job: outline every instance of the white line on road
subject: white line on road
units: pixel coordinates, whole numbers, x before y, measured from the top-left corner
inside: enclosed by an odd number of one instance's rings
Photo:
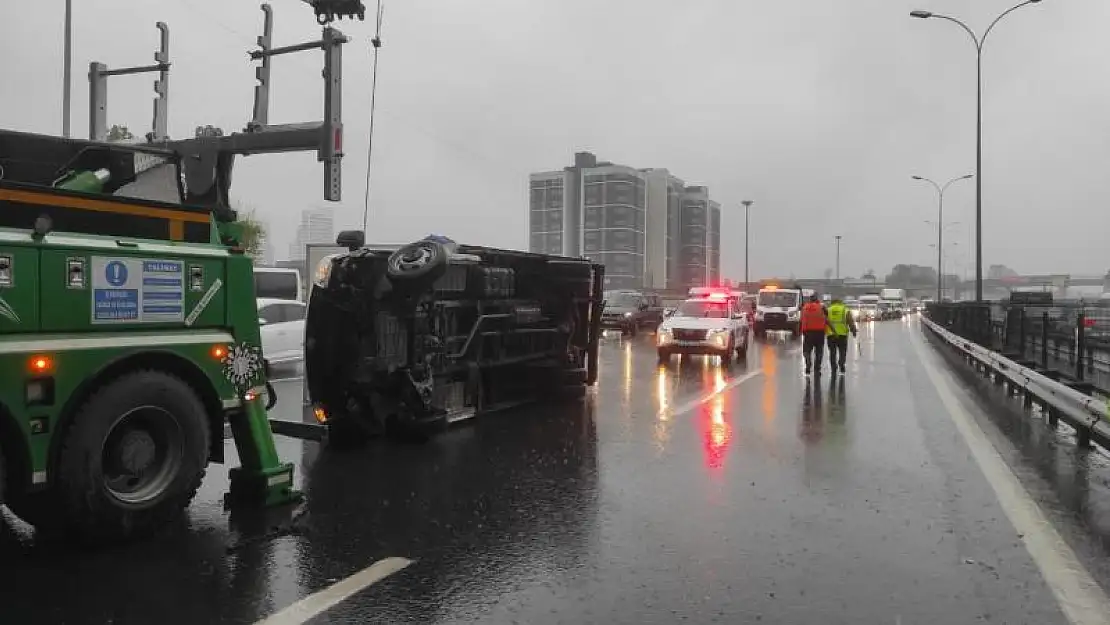
[[[414,561],[404,558],[390,557],[378,561],[366,568],[348,577],[289,606],[277,613],[255,624],[257,625],[300,625],[319,615],[359,592],[411,565]]]
[[[762,370],[756,370],[728,382],[720,387],[702,395],[695,399],[672,407],[666,407],[660,411],[660,414],[666,414],[672,416],[676,416],[693,410],[720,394],[762,374]]]
[[[967,443],[977,463],[997,496],[1002,508],[1016,530],[1069,621],[1075,625],[1101,625],[1107,623],[1110,613],[1110,601],[1017,478],[986,436],[978,424],[957,398],[948,381],[927,356],[919,336],[914,332],[911,341],[949,416]]]

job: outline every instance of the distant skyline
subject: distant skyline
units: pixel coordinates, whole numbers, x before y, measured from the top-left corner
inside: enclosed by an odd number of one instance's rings
[[[659,164],[708,186],[722,206],[721,275],[743,276],[743,200],[752,199],[751,275],[820,275],[835,264],[835,235],[841,235],[841,274],[886,273],[898,262],[934,266],[935,193],[909,176],[945,179],[974,170],[975,61],[971,44],[955,24],[910,18],[911,9],[955,14],[980,31],[1010,0],[869,0],[793,3],[740,0],[601,2],[594,0],[488,0],[476,3],[386,0],[374,143],[374,165],[368,240],[405,241],[434,231],[483,245],[528,248],[527,176],[584,149],[621,163]],[[1038,3],[1001,23],[984,54],[984,265],[1003,263],[1022,273],[1102,274],[1110,267],[1104,233],[1110,232],[1110,144],[1103,136],[1110,95],[1109,1],[1071,0]],[[244,52],[254,47],[262,16],[256,4],[200,0],[166,3],[83,0],[75,5],[72,127],[79,137],[87,131],[87,64],[95,59],[114,67],[149,63],[157,42],[156,20],[166,21],[171,30],[170,136],[189,137],[198,125],[242,130],[249,118],[255,76]],[[6,88],[0,127],[57,134],[61,125],[61,8],[55,3],[0,3],[0,53],[19,62],[0,65],[0,81]],[[313,153],[239,158],[232,195],[258,209],[279,252],[294,242],[300,210],[321,204],[322,171]],[[336,230],[361,225],[369,111],[371,22],[343,22],[337,26],[352,39],[344,56],[344,200],[335,206]],[[276,123],[318,120],[322,95],[319,55],[304,53],[275,59],[271,114]],[[121,76],[111,82],[108,120],[140,135],[149,129],[152,97],[149,77]],[[975,185],[955,185],[946,195],[945,220],[963,222],[953,230],[948,269],[962,275],[968,266]],[[320,37],[312,12],[301,1],[274,1],[275,45],[287,45]]]

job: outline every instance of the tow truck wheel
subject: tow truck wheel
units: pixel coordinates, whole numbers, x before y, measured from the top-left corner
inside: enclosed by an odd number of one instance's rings
[[[100,388],[81,407],[65,437],[56,471],[56,480],[49,494],[59,508],[60,521],[82,538],[98,541],[123,539],[150,532],[180,514],[198,490],[206,470],[210,435],[205,407],[195,391],[181,379],[163,372],[148,370],[123,376]]]

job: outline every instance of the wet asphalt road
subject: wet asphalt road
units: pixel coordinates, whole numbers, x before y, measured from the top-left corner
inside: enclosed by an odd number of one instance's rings
[[[926,374],[914,342],[922,340],[915,320],[868,325],[842,379],[803,379],[797,342],[754,344],[747,362],[725,369],[700,357],[659,369],[650,337],[606,342],[600,386],[583,405],[535,407],[460,425],[424,447],[376,442],[360,453],[322,452],[316,444],[281,439],[281,453],[298,463],[298,481],[309,497],[292,525],[279,526],[280,518],[230,520],[220,507],[227,467],[215,465],[185,520],[150,542],[106,551],[77,553],[63,545],[39,544],[18,521],[0,535],[0,568],[4,581],[0,624],[254,623],[389,556],[412,558],[415,564],[332,607],[307,623],[854,623],[1066,623],[1055,600],[957,431]],[[1110,466],[1103,451],[1077,451],[1067,432],[1052,433],[996,396],[976,395],[974,380],[954,377],[963,403],[1097,580],[1106,588],[1110,525]],[[295,380],[278,383],[281,418],[300,419],[300,384]],[[943,368],[945,361],[922,342],[926,357]]]

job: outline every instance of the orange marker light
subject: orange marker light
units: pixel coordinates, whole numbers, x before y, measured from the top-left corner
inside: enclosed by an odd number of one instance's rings
[[[51,373],[54,368],[54,364],[51,358],[45,355],[38,355],[31,357],[28,364],[30,371],[35,374],[44,374]]]
[[[211,352],[212,357],[218,360],[222,360],[227,354],[227,350],[226,346],[222,345],[214,345],[211,349],[210,354]]]
[[[322,407],[314,407],[313,412],[315,419],[321,424],[326,424],[328,420],[326,412]]]

